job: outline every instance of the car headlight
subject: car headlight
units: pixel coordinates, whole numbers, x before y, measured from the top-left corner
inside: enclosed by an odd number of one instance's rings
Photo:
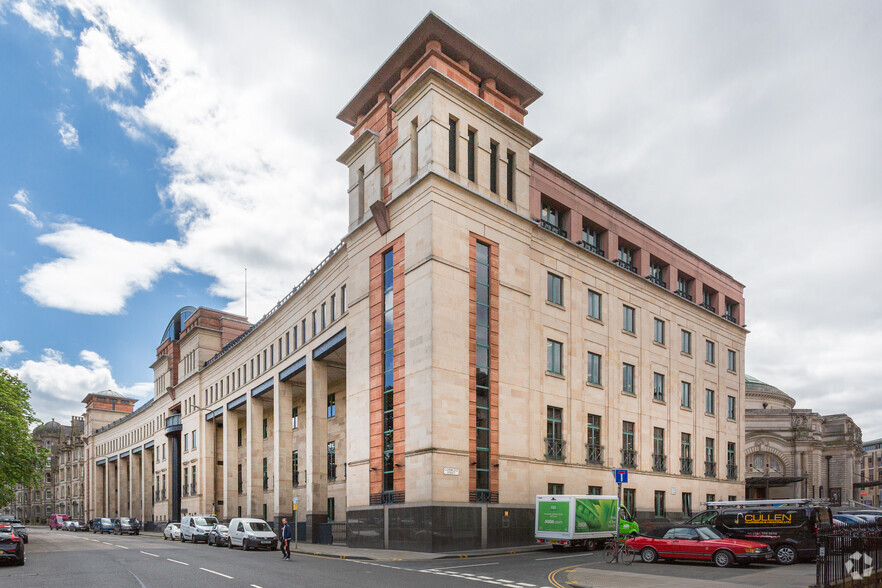
[[[745,548],[745,552],[748,553],[755,553],[759,551],[759,548]]]

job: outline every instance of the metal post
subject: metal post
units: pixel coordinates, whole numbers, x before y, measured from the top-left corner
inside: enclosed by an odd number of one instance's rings
[[[618,563],[619,554],[620,528],[620,515],[621,511],[622,489],[622,484],[618,482],[618,502],[616,512],[616,525],[615,562]]]

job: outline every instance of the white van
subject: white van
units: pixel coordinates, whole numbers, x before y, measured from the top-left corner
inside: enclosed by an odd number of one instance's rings
[[[231,549],[235,546],[240,546],[243,550],[265,548],[276,550],[278,546],[278,538],[270,526],[264,521],[259,519],[245,518],[233,518],[229,525],[229,541],[228,545]]]
[[[182,542],[190,541],[194,543],[201,541],[208,543],[208,534],[218,523],[218,519],[212,515],[188,515],[183,518],[180,525],[181,537]]]

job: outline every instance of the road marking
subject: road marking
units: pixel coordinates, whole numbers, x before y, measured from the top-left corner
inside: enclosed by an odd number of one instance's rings
[[[112,546],[113,544],[109,542],[104,541],[100,541],[103,543],[107,545],[111,545]]]
[[[146,588],[145,584],[141,581],[139,577],[129,570],[127,570],[138,582],[141,587],[142,588]]]
[[[180,561],[169,558],[167,558],[167,562],[168,561],[182,565],[188,566],[191,564],[184,562]]]
[[[119,548],[128,550],[130,548],[120,545],[114,545]]]
[[[263,588],[257,585],[253,584],[249,586],[251,586],[251,588]]]
[[[234,579],[233,577],[216,571],[205,568],[199,568],[200,570],[209,572],[216,575],[224,577],[228,579]]]
[[[522,586],[528,588],[535,588],[535,585],[529,583],[525,583],[521,582],[523,583],[519,583],[515,584],[518,586]]]
[[[139,552],[141,553],[150,556],[155,557],[159,557],[158,555],[142,551]]]
[[[557,556],[541,558],[537,558],[533,561],[539,561],[559,559],[565,558],[580,557],[592,556],[594,553],[586,553],[584,554],[577,554],[571,555]]]
[[[443,571],[444,570],[462,568],[475,567],[495,565],[499,565],[499,562],[492,562],[494,563],[473,564],[457,566],[453,566],[441,568],[430,568],[433,570]]]

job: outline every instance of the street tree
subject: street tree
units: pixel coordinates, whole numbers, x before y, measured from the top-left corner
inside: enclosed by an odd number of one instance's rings
[[[15,489],[19,484],[30,488],[39,487],[42,483],[42,469],[45,464],[47,451],[34,445],[30,427],[38,421],[30,404],[30,392],[24,383],[5,369],[0,368],[0,505],[7,505],[15,499]]]

